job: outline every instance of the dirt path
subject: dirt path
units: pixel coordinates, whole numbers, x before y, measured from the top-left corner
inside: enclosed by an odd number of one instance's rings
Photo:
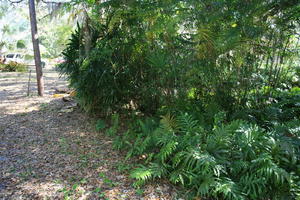
[[[126,172],[128,165],[122,162],[123,157],[116,151],[112,150],[110,140],[102,134],[95,132],[92,123],[92,119],[88,118],[79,108],[72,110],[67,108],[74,105],[74,102],[63,102],[61,98],[53,98],[54,87],[66,87],[66,82],[58,77],[52,69],[48,69],[45,74],[46,90],[46,95],[42,98],[35,96],[35,81],[31,85],[31,96],[26,98],[28,78],[28,74],[10,73],[0,73],[0,199],[120,199],[172,199],[170,189],[166,184],[153,184],[139,190],[135,189],[131,186],[132,182],[127,177]]]

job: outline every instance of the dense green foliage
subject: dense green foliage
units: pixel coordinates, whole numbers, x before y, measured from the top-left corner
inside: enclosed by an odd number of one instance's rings
[[[296,120],[283,124],[277,124],[272,130],[267,132],[257,126],[238,120],[226,124],[222,121],[224,113],[219,113],[215,119],[214,128],[206,131],[197,121],[185,113],[175,118],[169,115],[162,117],[158,128],[152,120],[140,121],[138,125],[117,139],[114,144],[117,148],[127,148],[129,157],[138,156],[144,158],[144,164],[134,170],[130,175],[137,180],[136,185],[143,184],[147,181],[157,178],[165,177],[175,184],[180,184],[190,189],[189,196],[211,197],[221,199],[295,199],[300,197],[299,157],[300,153],[299,127],[300,121]]]
[[[70,75],[71,85],[77,89],[83,104],[89,110],[109,112],[122,110],[130,105],[145,113],[153,114],[164,105],[170,108],[178,104],[178,100],[201,104],[197,107],[209,109],[214,114],[220,109],[232,112],[236,108],[265,102],[275,88],[287,89],[286,83],[294,56],[298,55],[295,50],[297,38],[296,33],[298,17],[295,13],[300,7],[284,1],[277,3],[239,1],[210,1],[206,3],[194,1],[186,2],[172,0],[160,2],[153,1],[134,1],[130,3],[104,3],[94,6],[95,10],[104,10],[99,13],[95,11],[83,26],[72,35],[72,39],[64,53],[67,62],[60,67],[61,71]]]
[[[58,68],[62,74],[67,74],[71,85],[76,89],[79,102],[87,111],[98,114],[112,115],[111,127],[106,130],[107,135],[116,137],[114,146],[120,149],[124,148],[128,150],[128,157],[139,156],[144,158],[142,165],[131,173],[138,185],[157,178],[165,178],[188,189],[191,196],[196,196],[221,199],[293,199],[300,198],[300,165],[299,160],[300,74],[298,57],[299,55],[299,32],[300,6],[297,0],[274,0],[266,1],[222,0],[192,1],[170,0],[163,1],[149,0],[135,0],[131,1],[107,1],[103,3],[92,1],[84,2],[87,8],[85,21],[77,27],[63,53],[65,60]],[[118,135],[119,115],[124,113],[132,120],[126,125],[130,128],[123,135]],[[107,127],[101,119],[96,126],[99,131]]]

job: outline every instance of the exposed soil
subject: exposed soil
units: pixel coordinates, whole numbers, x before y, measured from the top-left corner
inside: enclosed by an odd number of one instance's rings
[[[128,164],[124,163],[124,158],[121,153],[112,149],[112,141],[102,133],[95,132],[93,120],[77,107],[74,102],[64,102],[61,97],[57,98],[53,95],[56,87],[66,87],[66,81],[59,78],[57,73],[50,68],[45,70],[45,97],[39,97],[35,94],[36,86],[33,76],[29,96],[27,96],[28,84],[28,73],[0,73],[0,199],[120,199],[175,199],[175,194],[168,184],[152,184],[140,189],[133,188],[132,183],[127,174]]]

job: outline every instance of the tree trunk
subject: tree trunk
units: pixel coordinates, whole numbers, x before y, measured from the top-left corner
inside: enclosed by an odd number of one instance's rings
[[[34,0],[29,0],[29,10],[31,27],[32,41],[33,45],[34,57],[36,69],[37,82],[38,90],[38,94],[39,96],[43,96],[44,94],[44,87],[43,74],[41,64],[41,59],[39,45],[38,35],[37,30],[36,13],[35,8],[35,4]]]

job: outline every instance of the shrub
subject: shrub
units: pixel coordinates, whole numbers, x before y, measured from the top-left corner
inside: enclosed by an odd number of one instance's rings
[[[0,71],[2,71],[5,66],[5,64],[1,63],[0,64]]]
[[[261,107],[257,106],[253,107],[249,109],[245,109],[235,112],[235,114],[231,116],[231,119],[243,119],[259,125],[259,126],[263,127],[268,130],[271,130],[275,125],[289,121],[294,120],[300,119],[300,92],[298,87],[294,87],[289,91],[281,91],[274,94],[272,98],[268,98],[267,104]]]
[[[154,115],[164,107],[171,111],[176,109],[179,102],[193,100],[201,102],[202,109],[211,113],[210,118],[220,110],[224,110],[232,114],[234,110],[267,102],[265,98],[259,98],[264,95],[270,97],[273,89],[284,87],[286,74],[295,67],[288,66],[296,57],[298,53],[288,49],[294,49],[296,44],[291,36],[295,34],[296,26],[289,26],[288,22],[280,23],[283,18],[293,21],[292,15],[295,8],[292,4],[286,4],[280,0],[277,6],[274,2],[252,1],[208,1],[204,3],[197,1],[156,1],[148,0],[131,3],[110,1],[97,4],[88,4],[95,10],[103,10],[99,12],[92,12],[84,23],[73,33],[68,46],[63,53],[65,62],[59,66],[59,70],[68,76],[72,87],[76,88],[81,105],[92,112],[109,114],[126,110],[130,108],[141,112],[147,115]],[[276,6],[277,12],[271,10]],[[252,8],[245,11],[244,7]],[[189,94],[193,89],[193,95]],[[261,11],[252,12],[257,9]]]
[[[179,184],[191,191],[190,195],[218,199],[291,199],[300,198],[299,177],[299,99],[296,87],[290,94],[283,94],[296,83],[292,78],[297,73],[294,66],[290,66],[298,56],[296,37],[299,23],[296,1],[288,3],[284,0],[272,1],[254,1],[230,0],[184,1],[172,0],[164,1],[145,0],[141,1],[108,1],[97,4],[86,2],[91,8],[92,12],[83,24],[77,27],[63,53],[65,62],[58,66],[59,71],[68,76],[71,86],[75,88],[81,105],[88,111],[100,114],[113,115],[111,128],[106,131],[107,136],[116,137],[113,147],[128,150],[127,158],[137,156],[145,160],[140,167],[133,171],[131,176],[137,180],[136,186],[157,178],[166,178],[175,184]],[[124,112],[134,115],[136,119],[123,135],[118,135],[119,118]],[[104,121],[98,121],[96,129],[101,130],[106,127]],[[164,115],[159,123],[154,117],[159,115]],[[150,117],[143,121],[138,116]]]
[[[23,64],[15,62],[10,62],[7,64],[1,64],[0,69],[3,72],[26,72],[27,70],[27,68],[25,64]]]
[[[172,183],[181,185],[189,190],[190,197],[196,197],[220,199],[295,199],[300,197],[300,133],[299,120],[278,125],[270,131],[266,131],[258,126],[238,120],[223,124],[224,115],[222,114],[215,118],[214,129],[206,130],[188,114],[183,114],[175,118],[170,115],[163,116],[157,128],[153,120],[139,121],[139,127],[129,131],[115,141],[115,147],[127,148],[129,157],[136,156],[144,158],[143,163],[130,174],[136,181],[135,185],[139,186],[144,183],[159,178],[168,178]]]

